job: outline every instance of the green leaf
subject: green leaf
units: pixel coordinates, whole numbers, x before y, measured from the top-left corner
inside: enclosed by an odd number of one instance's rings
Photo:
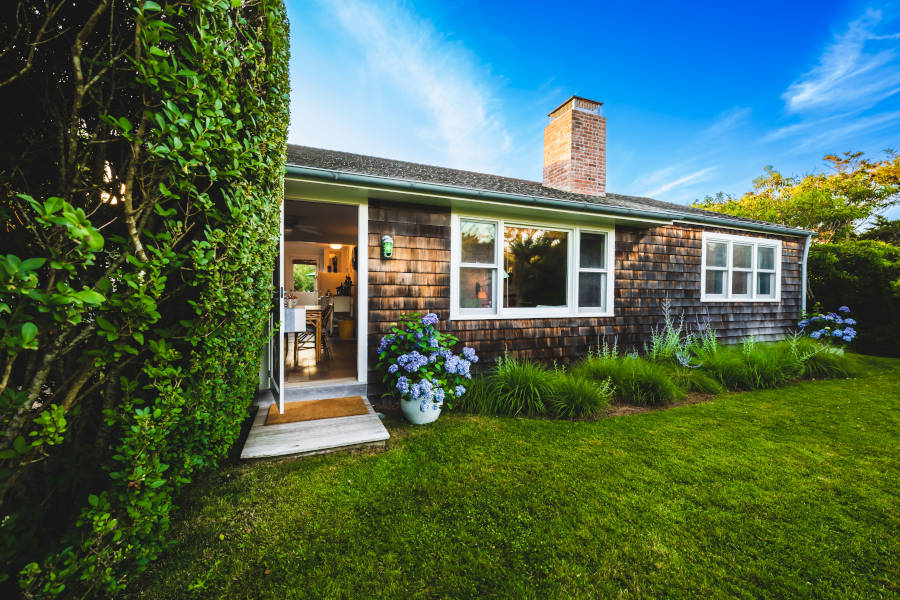
[[[150,50],[150,54],[154,55],[155,56],[167,57],[168,53],[160,48],[156,46],[151,46]]]
[[[72,295],[86,304],[97,306],[101,304],[107,299],[103,295],[95,291],[86,288]]]
[[[36,338],[38,332],[38,328],[33,322],[27,322],[22,325],[21,330],[21,335],[23,340],[26,345]]]
[[[22,270],[36,270],[42,267],[46,262],[46,258],[29,258],[22,262],[21,266]]]
[[[14,440],[13,445],[13,449],[20,454],[26,453],[29,447],[29,445],[23,436],[20,435]]]
[[[161,6],[156,2],[152,0],[145,0],[143,7],[144,11],[150,10],[157,11],[162,11]]]

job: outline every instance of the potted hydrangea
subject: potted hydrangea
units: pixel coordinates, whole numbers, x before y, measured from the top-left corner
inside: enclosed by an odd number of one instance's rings
[[[802,333],[815,340],[849,343],[856,337],[857,333],[853,326],[857,324],[856,320],[850,317],[850,310],[848,306],[841,306],[834,312],[825,313],[817,312],[804,315],[798,324]]]
[[[378,359],[377,368],[384,373],[382,380],[388,387],[387,395],[399,397],[403,414],[413,424],[430,423],[437,419],[444,404],[450,406],[453,398],[461,397],[466,391],[467,380],[471,379],[470,367],[479,360],[473,348],[464,347],[459,355],[455,354],[450,350],[460,341],[455,337],[437,330],[439,319],[435,313],[429,313],[421,317],[416,313],[402,315],[397,325],[393,326],[390,333],[383,337],[378,347]]]

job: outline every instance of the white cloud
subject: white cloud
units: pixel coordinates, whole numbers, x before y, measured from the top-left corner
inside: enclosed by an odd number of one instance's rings
[[[717,167],[708,167],[703,169],[677,177],[677,178],[670,180],[654,189],[643,194],[649,197],[656,197],[677,188],[690,184],[697,183],[708,180]],[[655,178],[659,178],[662,173],[670,174],[676,171],[678,167],[666,167],[651,174],[648,180]]]
[[[812,111],[841,111],[870,108],[886,98],[900,91],[900,67],[893,63],[897,57],[897,43],[881,43],[900,39],[900,34],[888,34],[880,35],[874,32],[882,19],[881,11],[869,9],[858,19],[849,24],[846,32],[835,37],[820,57],[819,64],[790,85],[782,96],[790,112],[801,113]]]
[[[731,132],[748,121],[752,111],[749,107],[735,107],[721,114],[713,124],[704,130],[703,134],[709,138],[719,138]]]
[[[479,170],[496,170],[503,156],[511,147],[510,136],[500,115],[494,93],[485,71],[462,45],[448,40],[438,33],[430,22],[417,17],[397,5],[383,3],[371,4],[356,0],[340,0],[322,4],[333,12],[342,30],[358,43],[372,76],[393,87],[403,101],[412,103],[422,110],[426,120],[415,132],[420,139],[443,157],[447,166]]]

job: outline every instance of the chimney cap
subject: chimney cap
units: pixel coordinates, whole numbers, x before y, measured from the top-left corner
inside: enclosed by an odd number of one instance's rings
[[[576,95],[572,95],[549,113],[547,115],[551,117],[566,105],[575,101],[574,108],[577,108],[591,112],[599,113],[599,108],[603,103],[580,96]]]

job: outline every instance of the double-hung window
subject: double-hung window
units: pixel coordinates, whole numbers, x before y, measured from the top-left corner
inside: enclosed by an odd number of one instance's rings
[[[501,219],[491,219],[454,215],[452,224],[451,262],[451,317],[456,319],[477,318],[531,318],[581,315],[604,316],[612,313],[612,250],[613,230],[551,225]]]
[[[754,238],[736,235],[704,232],[703,237],[701,287],[701,301],[778,301],[780,293],[781,240]]]

